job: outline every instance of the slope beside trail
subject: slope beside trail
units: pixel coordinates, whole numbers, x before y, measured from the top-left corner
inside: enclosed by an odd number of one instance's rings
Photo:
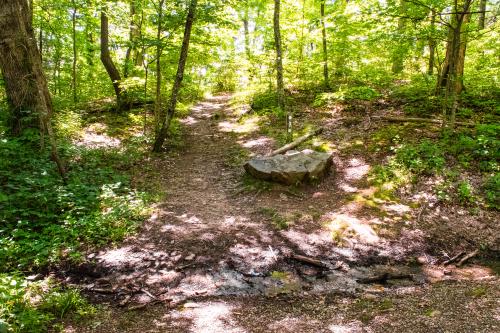
[[[445,267],[429,259],[426,237],[421,230],[409,226],[420,214],[403,204],[383,203],[384,215],[365,204],[371,190],[366,181],[370,160],[361,154],[334,154],[335,165],[330,175],[321,182],[292,187],[277,185],[271,187],[245,178],[242,163],[250,156],[271,151],[277,144],[258,130],[261,125],[254,117],[242,117],[230,104],[231,95],[219,95],[198,103],[189,116],[181,120],[184,130],[182,147],[176,153],[154,160],[152,168],[159,171],[160,185],[166,194],[136,235],[127,239],[117,247],[90,254],[85,265],[67,273],[67,280],[82,289],[92,301],[103,305],[95,318],[85,323],[67,323],[65,332],[400,332],[498,332],[500,318],[498,278],[484,267],[472,265],[463,268]],[[315,259],[327,264],[324,268],[293,259],[294,254]],[[333,122],[325,135],[333,135],[337,125]]]

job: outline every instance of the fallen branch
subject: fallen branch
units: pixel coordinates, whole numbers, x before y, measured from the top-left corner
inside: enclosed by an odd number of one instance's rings
[[[380,120],[392,122],[408,122],[427,123],[431,123],[440,125],[444,124],[442,120],[434,119],[422,118],[402,117],[380,116],[372,116],[371,119],[378,120]],[[460,126],[470,127],[474,127],[478,124],[471,123],[461,122],[455,122],[455,125]]]
[[[323,128],[319,128],[302,136],[298,138],[294,141],[270,153],[268,156],[272,156],[284,153],[296,147],[310,138],[320,134],[323,130]]]
[[[465,262],[474,257],[478,254],[479,254],[479,250],[476,250],[464,256],[457,264],[457,266],[460,266],[464,264]]]
[[[309,257],[301,255],[296,254],[292,254],[291,253],[290,258],[300,262],[304,263],[321,268],[329,270],[334,270],[339,269],[343,267],[343,263],[339,261],[335,265],[331,265],[330,263],[324,261]]]
[[[445,265],[445,266],[450,264],[454,262],[460,258],[461,256],[465,254],[465,253],[466,252],[462,251],[460,252],[456,255],[449,259],[444,262],[443,261],[443,265]]]

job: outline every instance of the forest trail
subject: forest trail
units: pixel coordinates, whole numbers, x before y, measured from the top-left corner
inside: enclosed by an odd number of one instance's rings
[[[425,240],[420,231],[402,227],[400,221],[414,213],[402,204],[389,203],[384,208],[387,213],[384,218],[366,207],[364,197],[371,191],[366,182],[369,165],[362,155],[334,155],[335,171],[321,182],[290,189],[281,185],[249,191],[241,165],[247,154],[235,161],[234,154],[243,151],[250,155],[267,152],[273,148],[273,139],[257,134],[257,123],[240,117],[230,105],[230,95],[219,95],[198,103],[188,117],[181,119],[184,129],[182,148],[176,153],[154,161],[167,198],[155,207],[153,214],[137,234],[118,246],[89,256],[89,263],[68,274],[96,303],[110,304],[92,322],[66,327],[68,332],[423,332],[444,327],[453,332],[471,332],[481,327],[481,332],[495,332],[499,328],[497,320],[488,316],[496,305],[499,293],[497,281],[483,268],[445,268],[428,262],[421,265],[407,265],[411,258],[427,258]],[[331,266],[331,270],[311,266],[289,258],[293,253],[319,259]],[[365,283],[361,281],[388,273],[396,277]],[[391,233],[377,226],[391,223]],[[487,291],[478,298],[472,296],[478,289]]]

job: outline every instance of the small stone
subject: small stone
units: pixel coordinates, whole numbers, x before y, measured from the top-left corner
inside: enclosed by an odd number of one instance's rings
[[[185,260],[190,261],[195,259],[196,255],[192,253],[186,257],[185,256]]]

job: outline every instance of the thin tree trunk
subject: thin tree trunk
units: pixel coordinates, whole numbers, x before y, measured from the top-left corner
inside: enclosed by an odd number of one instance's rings
[[[160,131],[156,138],[153,148],[153,152],[160,152],[167,135],[170,124],[175,112],[179,90],[183,79],[185,66],[187,59],[191,34],[193,23],[194,23],[197,5],[197,0],[191,0],[188,11],[185,27],[183,40],[181,49],[177,71],[174,82],[168,107],[166,117],[164,117]]]
[[[72,19],[72,35],[73,51],[72,74],[72,87],[73,101],[75,104],[78,100],[77,91],[77,79],[76,75],[77,75],[76,69],[77,63],[77,57],[76,24],[76,16],[77,10],[75,0],[72,1],[73,6]]]
[[[322,29],[322,35],[323,57],[323,66],[324,84],[326,89],[330,88],[329,80],[328,61],[327,34],[326,36],[325,14],[325,0],[322,0],[320,6],[321,23]]]
[[[129,36],[129,40],[125,58],[123,74],[124,78],[128,77],[131,64],[131,59],[133,56],[132,54],[135,48],[136,39],[137,35],[137,27],[135,23],[136,7],[135,0],[131,0],[130,5],[130,19]]]
[[[482,31],[485,27],[486,8],[487,4],[487,0],[481,0],[480,3],[479,8],[480,14],[479,12],[479,17],[478,28]]]
[[[58,155],[55,137],[51,126],[50,119],[52,112],[52,103],[45,76],[43,72],[39,51],[37,47],[31,22],[30,11],[26,0],[12,0],[10,1],[0,1],[0,51],[0,67],[5,83],[9,107],[11,114],[11,134],[20,135],[25,128],[39,128],[42,136],[46,131],[51,147],[51,155],[57,166],[62,177],[65,178],[65,170],[62,162]]]
[[[394,74],[398,74],[402,72],[404,68],[404,62],[405,52],[402,52],[402,50],[397,50],[397,51],[393,56],[392,71]],[[403,35],[405,27],[406,27],[406,19],[402,17],[401,16],[398,20],[398,25],[397,29],[399,34]],[[403,15],[406,11],[406,5],[405,0],[400,0],[400,10]]]
[[[274,17],[273,19],[274,35],[276,54],[276,62],[277,84],[277,97],[278,107],[283,111],[285,111],[285,98],[284,89],[283,70],[282,47],[282,43],[280,27],[280,0],[274,0]],[[287,116],[287,137],[290,141],[292,137],[292,115],[288,111]]]
[[[100,57],[103,64],[112,82],[115,93],[117,100],[117,109],[119,110],[122,108],[124,101],[123,102],[122,90],[120,86],[121,78],[120,74],[113,61],[110,54],[109,47],[109,25],[107,13],[108,8],[107,3],[104,3],[101,11],[101,15],[100,19],[101,23],[101,30],[100,34],[101,38],[101,48]]]
[[[162,28],[163,10],[164,0],[160,0],[159,5],[158,12],[158,16],[156,48],[156,89],[154,109],[155,125],[155,135],[158,135],[161,128],[161,121],[163,118],[161,98],[161,83],[162,79],[161,68],[161,59],[162,51],[161,38]]]
[[[431,18],[431,30],[429,38],[429,56],[428,69],[427,71],[428,75],[433,75],[434,72],[435,54],[436,43],[434,35],[435,31],[436,12],[432,9]]]

